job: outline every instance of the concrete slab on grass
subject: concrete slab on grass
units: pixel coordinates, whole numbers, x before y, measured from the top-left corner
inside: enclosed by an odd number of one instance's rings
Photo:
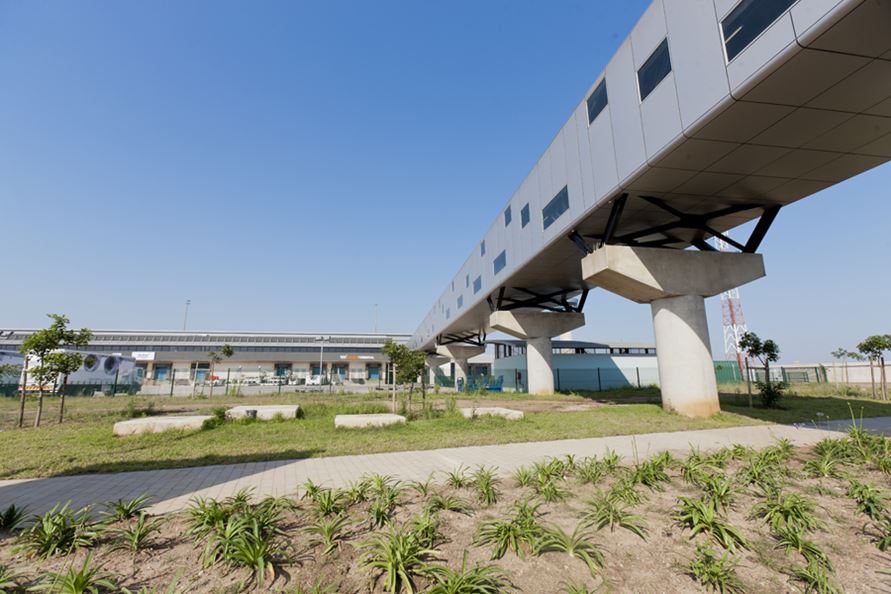
[[[210,415],[194,415],[190,416],[156,416],[132,419],[114,423],[113,434],[117,436],[123,436],[147,433],[157,433],[172,430],[197,430],[201,428],[205,420],[212,419]]]
[[[228,418],[236,419],[245,418],[250,414],[246,411],[252,410],[256,410],[256,418],[259,420],[272,420],[276,415],[280,415],[286,419],[294,419],[299,417],[299,405],[242,405],[228,409],[226,413]]]
[[[466,418],[473,418],[483,416],[495,416],[504,418],[510,420],[519,420],[524,418],[524,412],[519,410],[512,409],[501,407],[477,407],[475,408],[460,408],[462,415]]]
[[[348,414],[344,415],[336,415],[335,420],[335,428],[357,428],[380,427],[396,424],[405,423],[407,419],[403,416],[394,414]]]

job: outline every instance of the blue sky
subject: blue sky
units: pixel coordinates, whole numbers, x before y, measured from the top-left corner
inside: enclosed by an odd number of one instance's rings
[[[382,331],[413,331],[647,5],[647,1],[353,1],[311,2],[162,1],[146,3],[0,1],[0,221],[5,256],[0,294],[0,328],[42,325],[48,312],[66,312],[75,324],[99,328],[175,329],[181,326],[184,300],[191,298],[190,329],[372,331],[376,302]],[[779,341],[787,362],[824,360],[837,345],[851,347],[866,334],[890,331],[887,309],[891,166],[881,167],[784,209],[762,246],[769,276],[741,289],[749,328]],[[652,340],[649,308],[595,290],[586,309],[588,326],[575,334],[581,338]],[[719,301],[711,299],[709,310],[715,351],[721,350]]]

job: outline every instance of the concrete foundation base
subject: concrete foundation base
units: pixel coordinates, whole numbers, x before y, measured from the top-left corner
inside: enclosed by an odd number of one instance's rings
[[[194,415],[192,416],[163,416],[139,418],[116,422],[113,427],[113,434],[117,436],[124,436],[148,433],[157,433],[174,430],[200,430],[204,422],[213,417],[206,415]]]
[[[380,427],[403,423],[407,422],[404,416],[393,414],[357,414],[353,415],[336,415],[335,420],[335,428],[359,428]]]
[[[469,373],[469,364],[468,360],[472,357],[485,353],[485,348],[473,346],[456,344],[437,346],[437,354],[450,359],[455,363],[455,377],[456,387],[459,379],[467,386],[467,380]]]
[[[227,417],[233,419],[241,419],[250,416],[249,410],[256,411],[256,418],[259,420],[273,420],[277,415],[281,415],[285,419],[295,419],[300,417],[300,409],[299,405],[264,405],[246,406],[238,406],[228,409],[226,413]]]
[[[474,418],[482,416],[495,416],[504,418],[510,420],[520,420],[524,418],[524,412],[522,411],[500,407],[480,407],[476,408],[461,408],[460,411],[465,418]]]

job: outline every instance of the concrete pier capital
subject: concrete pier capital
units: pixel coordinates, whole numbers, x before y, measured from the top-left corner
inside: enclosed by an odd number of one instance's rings
[[[461,344],[450,344],[448,345],[440,345],[436,347],[436,354],[442,357],[456,361],[461,360],[465,360],[484,353],[486,347]]]
[[[575,312],[548,312],[533,310],[512,310],[510,311],[495,311],[490,315],[489,324],[490,328],[520,339],[541,338],[549,338],[560,335],[583,326],[585,322],[584,314]]]
[[[639,303],[651,303],[656,300],[686,295],[713,296],[765,276],[763,259],[760,254],[693,251],[609,245],[598,249],[582,259],[582,275],[585,281]]]

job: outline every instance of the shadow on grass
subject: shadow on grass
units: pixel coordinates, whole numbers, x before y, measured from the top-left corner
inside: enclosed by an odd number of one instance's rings
[[[747,394],[732,394],[724,393],[720,395],[721,407],[723,411],[764,421],[787,424],[796,423],[811,423],[819,425],[835,421],[849,421],[853,418],[891,416],[891,402],[845,397],[786,395],[779,402],[779,407],[768,409],[761,407],[759,395],[753,394],[752,399],[753,407],[749,407]]]

